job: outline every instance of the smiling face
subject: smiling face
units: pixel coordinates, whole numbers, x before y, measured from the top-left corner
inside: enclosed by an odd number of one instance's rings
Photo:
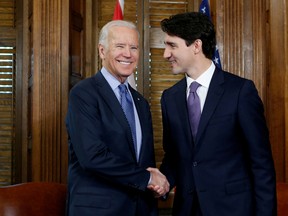
[[[167,34],[165,34],[165,40],[164,38],[165,48],[163,56],[163,57],[168,60],[171,64],[171,66],[173,74],[186,73],[192,68],[195,61],[194,57],[195,55],[195,49],[194,44],[187,46],[185,42],[186,41],[181,38],[176,36],[171,36]]]
[[[122,83],[133,73],[138,63],[139,57],[139,45],[138,32],[135,30],[127,27],[119,26],[115,26],[110,29],[108,37],[108,43],[106,48],[103,44],[99,44],[99,54],[102,60],[102,65],[115,77]]]

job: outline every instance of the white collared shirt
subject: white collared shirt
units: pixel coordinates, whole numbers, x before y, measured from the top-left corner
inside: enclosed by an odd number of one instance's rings
[[[204,106],[208,91],[211,80],[215,70],[215,66],[213,62],[212,62],[209,68],[204,72],[195,80],[185,74],[186,75],[187,87],[187,91],[186,89],[187,94],[187,98],[188,98],[190,89],[190,84],[194,81],[198,82],[201,86],[198,87],[197,91],[196,91],[198,95],[200,100],[201,112],[202,112]]]

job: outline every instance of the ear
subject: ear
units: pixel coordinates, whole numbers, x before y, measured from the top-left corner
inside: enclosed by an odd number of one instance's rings
[[[200,39],[196,39],[194,42],[194,50],[195,48],[194,52],[196,53],[200,53],[198,52],[202,51],[202,41]]]
[[[101,44],[98,45],[98,50],[100,58],[103,59],[105,58],[105,47]]]

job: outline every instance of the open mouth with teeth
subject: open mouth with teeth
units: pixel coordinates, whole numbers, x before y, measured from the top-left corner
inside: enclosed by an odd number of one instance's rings
[[[133,63],[131,62],[123,61],[117,60],[117,62],[120,62],[118,63],[125,65],[129,65]]]

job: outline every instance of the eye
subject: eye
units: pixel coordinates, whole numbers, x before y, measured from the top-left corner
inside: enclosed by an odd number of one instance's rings
[[[175,48],[177,46],[173,43],[172,43],[169,45],[173,48]]]
[[[137,46],[133,46],[129,48],[133,51],[137,51],[138,49],[138,47]]]
[[[123,49],[124,47],[124,45],[118,44],[117,43],[116,48]]]

